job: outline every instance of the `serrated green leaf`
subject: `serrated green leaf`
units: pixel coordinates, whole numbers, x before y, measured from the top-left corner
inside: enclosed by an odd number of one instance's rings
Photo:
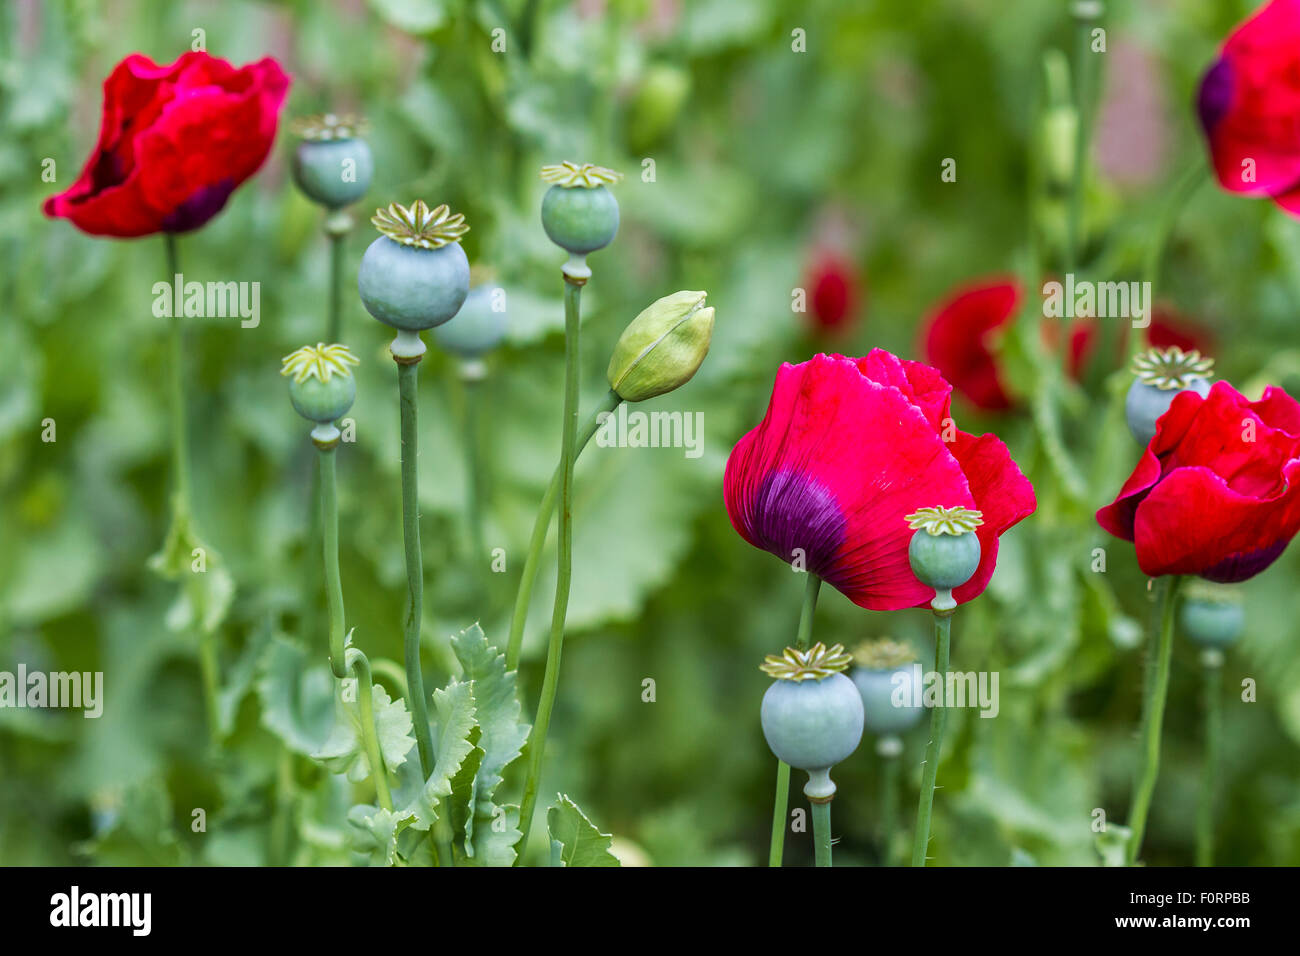
[[[366,858],[369,866],[391,866],[396,861],[398,836],[414,821],[414,815],[408,811],[391,811],[368,805],[356,805],[349,810],[347,820],[350,825],[349,840],[352,849]]]
[[[480,626],[476,623],[452,639],[452,648],[470,684],[475,708],[475,717],[482,731],[477,743],[483,754],[481,765],[472,781],[474,805],[479,809],[465,818],[467,854],[475,853],[474,826],[481,813],[491,817],[493,812],[492,798],[501,782],[504,769],[519,756],[529,733],[529,725],[521,721],[522,709],[517,693],[516,671],[506,671],[505,658],[488,641]]]
[[[1108,824],[1105,830],[1095,834],[1094,844],[1104,867],[1122,867],[1126,865],[1125,859],[1127,846],[1131,837],[1131,829],[1126,826],[1115,824]]]
[[[310,756],[325,764],[333,773],[344,773],[352,782],[360,782],[370,777],[374,771],[365,752],[362,730],[362,717],[354,686],[342,681],[336,694],[336,717],[330,736],[322,747]],[[388,770],[392,770],[404,763],[415,742],[412,736],[412,720],[402,699],[392,700],[382,685],[374,684],[372,688],[373,709],[377,735],[382,756]],[[344,699],[345,688],[350,688],[350,699]]]
[[[618,867],[620,862],[609,852],[613,835],[601,833],[569,797],[560,794],[556,805],[547,812],[548,830],[552,840],[562,845],[559,856],[561,865],[569,867]]]
[[[472,730],[476,727],[470,684],[453,680],[446,688],[437,690],[433,694],[435,718],[435,766],[421,790],[407,810],[415,815],[416,820],[411,824],[420,829],[429,829],[438,821],[443,803],[452,793],[452,780],[476,745],[470,740]]]

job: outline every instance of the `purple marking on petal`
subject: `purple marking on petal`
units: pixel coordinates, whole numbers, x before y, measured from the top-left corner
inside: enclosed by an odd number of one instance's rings
[[[190,231],[200,227],[221,211],[236,186],[232,179],[225,179],[219,182],[200,189],[181,204],[163,220],[163,231],[177,233]]]
[[[833,495],[805,474],[777,470],[764,479],[752,503],[750,533],[764,548],[787,562],[793,562],[797,548],[805,554],[805,569],[819,575],[833,583],[836,557],[844,541],[846,519]]]
[[[1207,135],[1212,133],[1219,120],[1228,109],[1231,101],[1233,81],[1231,64],[1225,59],[1221,58],[1212,65],[1203,78],[1199,89],[1197,107],[1199,117]]]
[[[1209,580],[1221,583],[1234,583],[1246,580],[1260,573],[1275,561],[1286,548],[1288,541],[1284,540],[1263,548],[1230,557],[1201,572],[1200,576]]]

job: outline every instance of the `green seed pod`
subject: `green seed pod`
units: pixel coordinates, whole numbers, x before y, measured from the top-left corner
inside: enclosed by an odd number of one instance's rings
[[[290,400],[297,412],[306,419],[319,425],[331,425],[348,412],[356,398],[356,382],[349,369],[360,362],[345,345],[319,343],[315,346],[306,346],[283,358],[281,375],[290,378],[289,387]]]
[[[642,401],[673,390],[688,382],[698,370],[709,350],[714,323],[714,308],[705,306],[706,292],[682,291],[659,299],[644,310],[627,326],[615,346],[607,371],[610,387],[623,399],[630,402]]]
[[[291,130],[302,138],[293,156],[292,167],[294,179],[300,190],[315,202],[336,210],[357,200],[368,190],[373,177],[374,166],[370,146],[359,136],[364,123],[356,116],[326,114],[301,118],[292,124]]]
[[[408,208],[396,203],[377,211],[371,221],[382,234],[367,250],[358,269],[358,289],[365,308],[376,319],[402,332],[417,333],[449,321],[460,309],[469,292],[469,264],[459,240],[468,229],[461,214],[451,215],[445,203],[431,210],[421,199]]]
[[[908,646],[886,639],[865,643],[854,654],[856,665],[850,676],[863,699],[865,727],[874,734],[882,736],[899,734],[915,725],[924,714],[922,685],[917,678],[916,655]]]
[[[1136,377],[1127,394],[1125,403],[1126,421],[1137,443],[1146,446],[1156,434],[1156,422],[1169,408],[1176,396],[1184,390],[1191,390],[1204,397],[1209,393],[1213,359],[1202,357],[1196,349],[1186,353],[1176,346],[1166,349],[1151,349],[1136,356],[1133,362],[1133,370]]]
[[[618,202],[604,184],[618,183],[622,175],[594,164],[564,163],[542,167],[541,178],[553,184],[543,198],[541,217],[545,233],[555,244],[575,255],[584,256],[607,246],[616,235],[619,224]]]
[[[851,659],[840,644],[828,649],[819,642],[806,652],[788,648],[782,656],[768,656],[760,669],[776,679],[764,695],[761,707],[761,724],[766,741],[774,754],[790,766],[807,771],[810,779],[804,793],[815,799],[829,799],[836,790],[828,775],[829,769],[852,754],[860,743],[864,724],[862,699],[854,683],[841,673]]]
[[[906,518],[915,532],[909,544],[909,562],[918,579],[936,590],[936,598],[931,604],[936,610],[956,607],[950,591],[970,580],[978,567],[981,555],[981,547],[974,529],[983,523],[981,512],[961,507],[932,507],[920,509]]]
[[[462,307],[453,319],[435,328],[433,334],[438,344],[447,351],[466,359],[478,358],[495,348],[504,338],[507,328],[507,314],[504,307],[505,298],[496,294],[504,291],[493,285],[482,285],[471,289]]]
[[[689,94],[691,86],[691,77],[689,72],[675,65],[660,63],[647,68],[628,109],[626,127],[628,142],[634,154],[642,155],[652,146],[674,125]]]
[[[1236,643],[1243,629],[1245,620],[1244,604],[1237,588],[1197,581],[1189,585],[1182,599],[1179,614],[1180,624],[1189,641],[1203,648],[1222,649]]]

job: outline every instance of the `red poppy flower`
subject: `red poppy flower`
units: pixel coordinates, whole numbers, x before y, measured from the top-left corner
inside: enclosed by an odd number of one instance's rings
[[[857,281],[852,263],[834,252],[819,252],[810,265],[805,281],[805,288],[809,289],[810,303],[809,317],[814,330],[823,333],[842,333],[851,325],[856,313],[858,298]]]
[[[1036,505],[1033,488],[1011,459],[1005,445],[993,435],[973,436],[957,430],[950,419],[951,386],[931,367],[876,349],[862,359],[820,354],[804,364],[781,366],[765,419],[736,444],[725,468],[724,497],[731,523],[747,542],[818,574],[860,606],[880,611],[928,604],[934,593],[911,573],[907,551],[912,533],[904,517],[922,507],[961,506],[981,510],[985,523],[977,530],[983,553],[973,579],[953,592],[960,603],[982,593],[995,569],[999,535],[1032,512]]]
[[[1294,119],[1300,112],[1300,0],[1273,0],[1237,28],[1226,41],[1219,57],[1203,77],[1198,96],[1198,111],[1208,141],[1216,174],[1222,187],[1230,192],[1269,197],[1292,214],[1300,215],[1300,130]]]
[[[1158,420],[1156,433],[1114,502],[1097,511],[1097,521],[1111,534],[1135,543],[1138,563],[1147,575],[1195,574],[1217,582],[1240,582],[1263,571],[1279,556],[1300,528],[1300,404],[1279,388],[1269,387],[1260,401],[1251,402],[1222,380],[1203,398],[1192,390],[1178,394],[1167,412]]]
[[[123,237],[192,230],[204,224],[223,208],[232,191],[260,167],[270,150],[276,131],[278,113],[291,81],[274,59],[266,58],[238,69],[203,52],[188,52],[168,66],[160,66],[144,55],[134,54],[122,61],[106,79],[99,141],[76,182],[69,189],[46,200],[43,210],[51,217],[66,218],[86,233]]]
[[[1014,404],[1003,384],[992,346],[993,334],[1010,320],[1019,308],[1022,295],[1020,284],[1012,277],[981,281],[963,286],[941,303],[927,322],[923,336],[924,353],[927,360],[942,372],[959,392],[978,408],[989,411],[1004,411]]]

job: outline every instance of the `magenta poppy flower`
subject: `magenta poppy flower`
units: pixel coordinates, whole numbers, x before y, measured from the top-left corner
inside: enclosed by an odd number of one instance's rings
[[[909,566],[908,547],[912,532],[905,517],[922,507],[959,506],[981,510],[985,522],[978,530],[982,551],[980,565],[970,581],[953,592],[960,603],[980,595],[995,569],[999,535],[1035,510],[1034,488],[1013,462],[1004,443],[991,434],[976,437],[957,430],[950,417],[951,386],[931,367],[876,349],[862,359],[820,354],[799,365],[784,364],[779,371],[765,419],[736,444],[725,467],[724,498],[731,523],[748,542],[821,576],[860,606],[878,611],[928,605],[935,592],[918,581]]]
[[[1224,43],[1220,56],[1203,77],[1198,94],[1198,111],[1208,141],[1217,178],[1224,189],[1236,193],[1269,197],[1291,214],[1300,215],[1300,128],[1295,121],[1300,112],[1300,0],[1272,0],[1237,28]]]
[[[1167,412],[1158,420],[1154,437],[1114,502],[1097,511],[1097,520],[1110,534],[1135,543],[1137,561],[1146,575],[1192,574],[1223,583],[1243,581],[1261,572],[1277,558],[1300,529],[1300,405],[1283,390],[1270,386],[1260,401],[1250,402],[1226,382],[1216,382],[1205,399],[1192,390],[1178,394]]]
[[[280,109],[291,80],[270,57],[239,68],[204,52],[189,52],[164,67],[141,54],[128,55],[106,79],[99,141],[78,178],[66,191],[46,199],[43,210],[51,217],[66,218],[87,234],[132,237],[164,232],[184,232],[202,226],[222,209],[233,191],[262,165],[273,144]]]

